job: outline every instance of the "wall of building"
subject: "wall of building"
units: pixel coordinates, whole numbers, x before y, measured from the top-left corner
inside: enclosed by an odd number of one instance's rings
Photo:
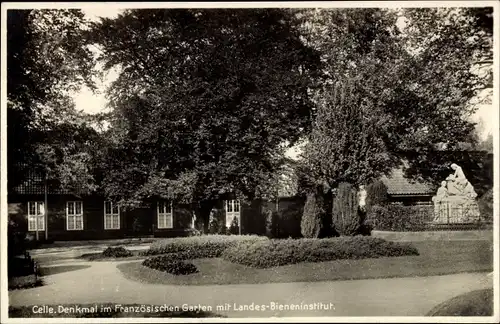
[[[192,214],[188,207],[184,205],[174,205],[173,212],[173,229],[159,229],[157,225],[157,216],[156,201],[141,207],[128,210],[120,210],[120,229],[104,229],[104,198],[97,196],[78,197],[67,195],[49,195],[47,203],[48,219],[48,235],[50,240],[86,240],[120,238],[150,235],[160,237],[187,236],[186,229],[191,228]],[[20,232],[28,232],[28,201],[44,201],[44,195],[19,195],[9,197],[8,209],[9,219],[16,223]],[[83,201],[83,230],[67,230],[66,203],[70,201]],[[39,231],[39,238],[45,238],[44,231]],[[31,231],[29,235],[35,235],[35,231]]]

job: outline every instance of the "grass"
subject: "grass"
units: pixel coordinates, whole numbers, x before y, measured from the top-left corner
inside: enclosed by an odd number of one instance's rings
[[[438,241],[416,242],[411,244],[419,250],[420,256],[385,257],[373,259],[341,260],[312,263],[302,263],[263,269],[254,268],[229,262],[218,258],[191,260],[200,272],[184,276],[176,276],[142,266],[140,262],[121,263],[117,267],[123,274],[127,278],[145,283],[179,285],[242,284],[292,282],[305,282],[335,280],[346,280],[441,275],[466,272],[485,272],[493,271],[493,246],[491,241]]]
[[[485,289],[483,290],[477,290],[457,296],[440,304],[431,310],[426,316],[493,316],[493,289]]]
[[[47,276],[66,272],[79,270],[83,269],[88,268],[91,266],[89,265],[60,265],[62,266],[42,267],[40,269],[40,275],[43,276]]]
[[[121,304],[110,303],[102,304],[85,304],[77,305],[73,304],[57,305],[42,305],[46,307],[43,313],[39,313],[40,308],[36,306],[9,307],[9,317],[20,318],[29,318],[40,317],[42,318],[67,317],[73,318],[77,317],[81,318],[96,317],[100,318],[105,317],[117,318],[122,317],[133,317],[190,318],[215,317],[225,317],[209,311],[195,310],[184,310],[180,307],[161,305]],[[79,307],[80,312],[68,312],[63,310],[76,309],[75,305]],[[141,309],[141,306],[149,307],[149,309]],[[53,309],[52,313],[47,312],[48,309]],[[159,307],[168,307],[163,309]]]
[[[163,239],[157,238],[128,238],[126,239],[116,239],[96,240],[74,241],[56,241],[52,243],[41,244],[41,246],[34,248],[37,249],[59,248],[68,247],[98,247],[103,245],[112,246],[132,245],[152,243]]]

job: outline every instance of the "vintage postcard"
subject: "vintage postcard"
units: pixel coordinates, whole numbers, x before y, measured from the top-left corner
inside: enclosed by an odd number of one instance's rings
[[[1,33],[1,319],[2,323],[121,322],[475,322],[499,322],[498,271],[499,5],[497,1],[362,1],[284,2],[72,2],[2,3]]]

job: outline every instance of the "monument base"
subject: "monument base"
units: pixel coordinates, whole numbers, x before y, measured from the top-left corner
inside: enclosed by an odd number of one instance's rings
[[[479,207],[476,201],[459,196],[450,196],[445,200],[438,203],[434,204],[434,213],[435,217],[432,223],[437,224],[460,224],[475,223],[480,221],[480,216]]]

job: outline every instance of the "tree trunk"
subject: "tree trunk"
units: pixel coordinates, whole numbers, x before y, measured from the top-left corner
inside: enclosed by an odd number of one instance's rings
[[[44,216],[45,236],[45,241],[48,241],[48,184],[47,186],[48,179],[47,174],[45,178],[44,193]]]

